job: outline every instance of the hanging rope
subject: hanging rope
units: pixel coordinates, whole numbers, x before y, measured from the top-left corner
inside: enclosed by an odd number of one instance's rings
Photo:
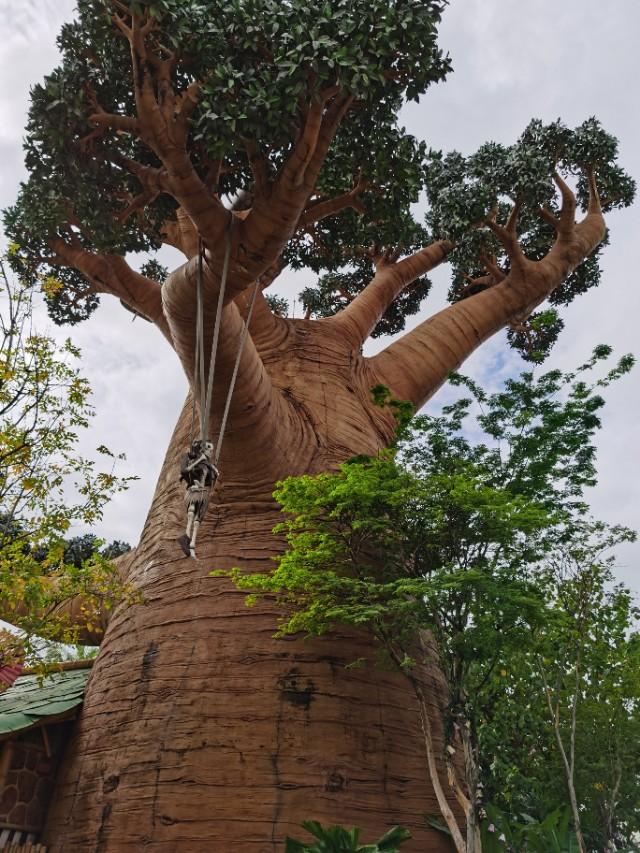
[[[225,404],[213,461],[217,468],[221,453],[222,445],[233,395],[238,374],[242,355],[247,338],[252,315],[259,286],[258,280],[256,280],[253,290],[246,317],[241,335]]]
[[[197,306],[196,317],[196,329],[194,363],[194,386],[191,423],[190,432],[190,443],[194,441],[196,410],[197,410],[197,397],[196,388],[204,389],[204,360],[202,351],[203,347],[203,297],[202,293],[203,283],[203,248],[201,239],[199,237],[198,246],[198,258],[196,292],[196,302]],[[201,396],[201,406],[203,401]]]
[[[232,218],[231,223],[226,235],[225,250],[215,321],[209,364],[209,371],[205,398],[201,404],[201,439],[206,442],[207,438],[213,392],[213,385],[219,336],[230,260],[232,231],[234,219]]]
[[[203,280],[203,268],[204,252],[202,242],[199,238],[196,296],[196,342],[194,360],[194,385],[190,448],[182,463],[181,478],[187,485],[187,525],[185,534],[178,540],[186,556],[196,557],[195,549],[198,530],[206,512],[210,494],[218,479],[218,468],[232,400],[260,282],[255,282],[240,337],[215,447],[207,440],[213,395],[216,359],[229,269],[233,222],[233,218],[226,237],[224,258],[213,333],[208,375],[205,389]],[[200,396],[200,440],[194,440],[197,396]]]
[[[204,248],[200,238],[199,244],[196,292],[196,339],[194,359],[194,374],[200,398],[200,437],[203,442],[207,440],[210,417],[213,400],[213,390],[218,347],[230,261],[232,231],[235,219],[232,221],[225,240],[225,251],[213,333],[208,375],[205,386],[203,285],[203,270]],[[235,386],[259,287],[259,283],[256,279],[240,337],[232,374],[226,398],[213,460],[216,467],[219,461]],[[193,399],[190,440],[194,441],[196,410],[198,393],[193,393]]]

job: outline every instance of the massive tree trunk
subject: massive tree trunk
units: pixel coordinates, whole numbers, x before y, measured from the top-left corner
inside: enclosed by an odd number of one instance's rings
[[[504,226],[490,213],[484,223],[504,248],[505,270],[492,265],[482,291],[438,313],[372,359],[363,359],[361,346],[402,291],[445,259],[454,244],[441,240],[399,261],[396,252],[371,249],[376,275],[342,312],[327,320],[291,321],[273,316],[260,290],[239,372],[220,468],[222,474],[198,540],[198,560],[185,559],[176,540],[185,528],[184,492],[178,481],[179,456],[189,447],[190,411],[185,410],[173,438],[141,541],[128,566],[128,579],[144,596],[144,604],[122,606],[111,619],[89,685],[83,712],[61,772],[45,835],[51,851],[235,851],[277,851],[305,818],[364,827],[367,838],[398,822],[412,830],[407,852],[449,850],[447,839],[426,827],[425,815],[439,812],[429,775],[416,692],[403,676],[376,668],[374,643],[364,635],[336,634],[320,640],[273,640],[278,611],[264,604],[250,610],[228,580],[209,577],[213,569],[268,570],[282,545],[271,532],[279,517],[272,495],[275,482],[288,476],[329,470],[354,455],[378,451],[392,440],[395,425],[391,411],[374,406],[370,389],[381,384],[419,408],[478,345],[502,328],[529,316],[603,240],[605,229],[594,175],[588,172],[588,214],[576,224],[576,199],[558,175],[561,204],[557,215],[541,210],[557,236],[547,255],[534,263],[518,244],[518,202]],[[156,324],[180,359],[193,391],[199,383],[194,364],[198,270],[202,270],[205,353],[209,353],[218,297],[226,280],[210,437],[215,439],[251,291],[269,285],[284,263],[283,253],[292,236],[316,221],[358,203],[361,184],[334,199],[317,198],[316,186],[323,162],[354,97],[334,85],[313,96],[304,111],[299,133],[277,175],[248,146],[255,193],[250,211],[232,214],[197,171],[187,151],[189,124],[200,88],[194,83],[178,96],[168,83],[174,57],[160,61],[148,43],[155,21],[130,13],[131,27],[116,14],[115,23],[131,44],[137,117],[108,114],[98,105],[89,120],[100,128],[136,135],[160,162],[158,168],[119,158],[143,186],[142,199],[166,192],[181,206],[177,219],[164,229],[165,238],[190,259],[162,285],[129,268],[122,256],[93,254],[85,244],[91,240],[74,218],[51,244],[50,264],[73,267],[85,277],[93,293],[111,293]],[[419,692],[431,709],[436,759],[443,753],[436,707],[442,692],[436,670],[422,673]],[[361,658],[369,662],[356,670],[345,666]],[[203,266],[193,254],[203,247]]]
[[[268,428],[261,446],[255,439],[256,427],[245,432],[237,423],[251,417],[248,405],[225,441],[221,478],[199,539],[198,560],[185,559],[176,541],[185,525],[184,490],[178,481],[179,457],[188,445],[191,411],[186,405],[172,440],[141,539],[127,577],[144,594],[145,603],[120,609],[110,621],[88,688],[84,708],[60,775],[45,836],[51,851],[119,851],[140,849],[182,851],[281,851],[286,834],[301,835],[300,822],[311,817],[330,824],[362,825],[368,839],[396,822],[408,826],[414,834],[407,851],[448,851],[445,838],[427,827],[423,816],[438,811],[428,773],[418,707],[410,683],[397,674],[375,667],[375,646],[365,635],[335,634],[327,638],[274,640],[277,612],[266,604],[249,610],[229,580],[209,577],[210,570],[235,566],[267,570],[283,544],[271,533],[279,512],[271,495],[276,477],[326,469],[356,453],[371,452],[387,443],[394,427],[388,412],[371,406],[366,398],[374,379],[364,361],[354,367],[352,354],[337,330],[310,346],[320,324],[282,322],[291,346],[305,339],[304,354],[276,372],[280,391],[296,401],[290,423],[280,421],[281,441],[287,445],[286,463]],[[434,705],[439,694],[436,672],[424,673],[424,691]],[[347,670],[346,665],[364,657],[368,665]],[[433,710],[437,748],[443,742]],[[346,372],[359,381],[345,383]]]
[[[574,201],[567,188],[555,246],[541,262],[528,261],[517,246],[514,215],[506,228],[490,223],[508,248],[511,272],[488,290],[447,308],[370,360],[361,355],[362,344],[392,300],[413,279],[442,261],[451,244],[437,243],[398,263],[380,260],[375,278],[343,312],[321,322],[275,318],[259,293],[230,414],[230,425],[220,462],[221,476],[198,541],[198,560],[185,559],[176,540],[185,526],[184,491],[178,481],[179,457],[189,447],[191,414],[187,406],[174,435],[140,543],[128,567],[128,581],[142,592],[145,603],[121,608],[109,622],[74,739],[62,768],[45,836],[52,851],[121,851],[141,849],[181,851],[276,851],[305,818],[361,826],[371,835],[399,822],[414,832],[406,851],[446,851],[447,840],[425,826],[424,815],[439,812],[428,773],[415,691],[404,677],[375,668],[373,642],[364,635],[336,634],[321,640],[273,640],[278,612],[271,605],[250,609],[228,580],[209,577],[213,569],[268,570],[282,545],[271,532],[279,513],[272,497],[275,482],[287,476],[329,470],[353,455],[376,452],[393,439],[393,412],[373,404],[371,388],[384,383],[396,396],[420,406],[480,343],[542,302],[603,239],[604,225],[593,181],[590,208],[583,222],[574,224]],[[138,274],[127,278],[127,301],[152,318],[171,342],[194,388],[195,281],[198,261],[193,259],[173,273],[162,290]],[[223,397],[232,371],[248,295],[238,257],[247,253],[243,230],[235,227],[228,302],[223,310],[210,438],[219,432]],[[208,251],[204,272],[205,353],[209,351],[221,264]],[[431,705],[437,758],[442,754],[436,707],[441,691],[436,670],[423,673],[422,693]],[[122,271],[114,258],[105,259],[99,281],[120,283]],[[345,668],[362,657],[370,662],[362,668]],[[78,251],[77,266],[94,261]]]

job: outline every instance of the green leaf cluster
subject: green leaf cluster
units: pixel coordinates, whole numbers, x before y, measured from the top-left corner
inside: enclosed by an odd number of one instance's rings
[[[403,842],[410,839],[411,835],[405,828],[397,826],[392,828],[377,841],[369,844],[360,844],[360,838],[361,830],[357,827],[347,830],[340,826],[334,826],[326,828],[316,821],[308,820],[301,825],[318,841],[310,843],[302,842],[287,837],[285,848],[285,853],[398,853]]]
[[[617,141],[592,117],[574,129],[533,120],[513,146],[489,142],[470,155],[432,151],[398,124],[399,108],[445,78],[452,66],[436,41],[446,0],[211,0],[159,0],[153,3],[126,3],[132,10],[149,10],[158,25],[150,40],[159,55],[177,57],[170,81],[178,93],[197,80],[203,86],[187,143],[189,159],[203,179],[215,157],[225,161],[217,190],[229,198],[251,187],[253,179],[246,152],[247,140],[264,159],[270,179],[276,176],[304,125],[306,107],[336,84],[356,101],[334,140],[315,187],[314,197],[333,197],[350,190],[358,173],[369,183],[361,198],[365,214],[347,210],[294,234],[283,252],[283,263],[311,273],[300,298],[309,317],[330,316],[363,289],[374,274],[368,252],[372,245],[409,254],[442,235],[454,239],[452,301],[473,294],[464,282],[484,273],[480,255],[493,254],[507,273],[509,264],[495,238],[479,225],[494,208],[500,220],[516,200],[521,206],[520,237],[527,258],[542,258],[554,240],[554,229],[537,214],[540,204],[558,212],[552,176],[557,168],[576,188],[583,208],[587,197],[586,170],[595,169],[605,210],[630,204],[636,185],[617,163]],[[51,238],[73,236],[84,248],[119,253],[157,250],[162,242],[162,224],[175,217],[176,201],[163,193],[148,204],[142,216],[119,217],[141,186],[123,165],[127,158],[152,167],[161,165],[154,153],[136,138],[120,131],[99,133],[88,120],[98,104],[109,113],[136,116],[130,48],[113,23],[110,0],[79,0],[77,20],[64,26],[58,38],[62,62],[33,90],[24,150],[30,179],[22,185],[16,204],[4,212],[5,231],[18,247],[11,260],[15,272],[29,283],[51,272]],[[52,317],[57,323],[78,322],[93,313],[99,301],[78,272],[67,269],[55,274],[62,286],[48,297]],[[530,361],[541,361],[558,337],[563,321],[543,314],[527,325],[526,333],[513,330],[509,342]],[[399,332],[407,317],[417,312],[431,286],[422,276],[388,309],[373,335]],[[594,252],[550,298],[556,310],[600,282],[599,251]],[[428,204],[426,223],[416,220],[415,205],[426,193]],[[151,266],[148,273],[164,277],[163,271]]]

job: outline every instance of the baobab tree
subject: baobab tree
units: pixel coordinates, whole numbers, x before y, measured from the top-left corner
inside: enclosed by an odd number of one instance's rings
[[[376,405],[372,389],[384,386],[397,399],[419,408],[484,340],[507,326],[512,344],[531,360],[541,359],[561,329],[557,309],[599,282],[598,254],[607,234],[603,213],[631,202],[634,185],[616,163],[616,141],[592,118],[575,129],[533,121],[511,147],[488,142],[470,157],[430,151],[396,123],[399,108],[445,78],[450,62],[436,44],[444,0],[79,0],[77,20],[60,31],[61,64],[33,92],[25,145],[29,178],[5,218],[14,267],[26,281],[46,278],[50,313],[57,322],[79,323],[107,293],[153,323],[180,360],[191,389],[170,444],[141,540],[122,567],[126,581],[140,592],[144,603],[120,606],[109,618],[81,716],[58,779],[45,836],[51,850],[271,851],[305,818],[365,827],[372,835],[397,822],[414,833],[407,850],[446,850],[446,844],[423,820],[439,810],[429,778],[417,707],[409,691],[393,673],[347,664],[376,655],[367,638],[347,631],[323,640],[273,640],[276,613],[266,605],[250,610],[228,580],[209,576],[213,568],[267,569],[283,544],[271,533],[279,515],[272,494],[276,482],[290,475],[325,471],[356,454],[374,454],[394,438],[394,409]],[[197,560],[185,557],[177,541],[185,527],[184,485],[179,482],[180,462],[200,421],[215,444],[249,305],[254,306],[239,364],[220,461],[220,476],[199,534]],[[361,351],[369,336],[399,330],[429,292],[428,272],[446,261],[452,264],[451,304],[369,359]],[[267,289],[286,268],[307,268],[318,280],[302,294],[307,316],[290,320]],[[187,260],[169,274],[153,259],[137,271],[131,254],[156,251],[164,243],[179,248]],[[210,412],[202,402],[223,285]],[[434,705],[440,698],[436,670],[423,672],[425,694]],[[415,221],[411,206],[425,190],[430,205],[426,223]],[[204,329],[198,361],[197,328]]]

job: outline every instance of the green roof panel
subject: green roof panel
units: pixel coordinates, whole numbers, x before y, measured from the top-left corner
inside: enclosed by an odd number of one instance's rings
[[[56,717],[69,711],[82,703],[87,682],[92,669],[86,668],[57,672],[44,678],[34,675],[20,676],[11,687],[0,693],[0,736],[26,729],[47,721],[47,717]]]

